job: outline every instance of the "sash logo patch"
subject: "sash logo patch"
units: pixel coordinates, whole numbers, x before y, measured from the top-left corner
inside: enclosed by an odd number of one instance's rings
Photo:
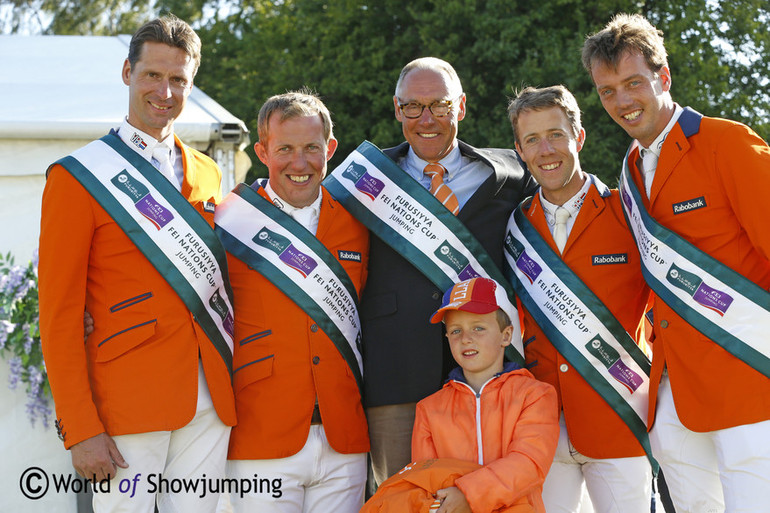
[[[210,213],[214,213],[215,211],[215,203],[207,201],[205,201],[203,205],[204,212]]]
[[[592,265],[624,264],[628,263],[628,253],[623,253],[619,254],[592,255]]]
[[[707,206],[704,195],[700,197],[692,199],[678,203],[672,204],[674,216],[676,215],[698,209],[703,208]]]
[[[346,251],[342,250],[338,250],[338,259],[341,260],[360,262],[362,261],[362,256],[360,252]]]

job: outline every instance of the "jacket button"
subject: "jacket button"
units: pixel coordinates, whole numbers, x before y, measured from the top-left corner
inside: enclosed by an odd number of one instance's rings
[[[564,363],[560,365],[559,370],[562,372],[566,372],[569,370],[569,366],[565,363]]]
[[[440,298],[440,294],[439,292],[435,292],[432,294],[432,298],[435,300],[438,300]]]
[[[663,319],[665,320],[661,320],[660,324],[661,328],[667,328],[669,324],[667,320]]]
[[[316,365],[320,362],[320,358],[318,356],[314,356],[312,360],[313,364]]]
[[[310,328],[311,332],[315,332],[314,333],[318,331],[318,327],[317,324],[312,324]]]

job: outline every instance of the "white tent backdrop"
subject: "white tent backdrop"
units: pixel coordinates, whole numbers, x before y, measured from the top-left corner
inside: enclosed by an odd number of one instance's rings
[[[122,66],[128,52],[129,37],[59,36],[0,36],[0,253],[12,252],[18,264],[27,264],[38,243],[41,200],[47,167],[53,162],[119,126],[128,109],[128,89],[121,80]],[[56,494],[52,487],[43,499],[33,501],[23,496],[20,489],[20,479],[25,469],[37,466],[49,474],[65,474],[72,471],[69,452],[65,451],[53,428],[44,429],[39,422],[32,428],[26,415],[24,383],[14,391],[8,390],[8,363],[0,358],[0,496],[0,510],[30,513],[70,513],[76,511],[76,494]],[[194,87],[183,113],[175,124],[175,132],[187,144],[206,152],[218,162],[223,171],[222,190],[226,192],[243,180],[251,162],[242,150],[249,141],[248,131],[243,122],[228,112],[199,89]]]

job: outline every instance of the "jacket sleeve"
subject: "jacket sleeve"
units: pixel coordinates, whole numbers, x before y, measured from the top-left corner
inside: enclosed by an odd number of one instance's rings
[[[508,506],[540,489],[552,462],[556,449],[559,431],[557,398],[555,389],[550,385],[530,378],[526,387],[519,386],[517,394],[526,394],[520,414],[515,424],[514,433],[503,457],[487,464],[477,470],[457,479],[455,485],[463,492],[473,512],[492,511],[503,506]]]
[[[71,174],[59,166],[54,166],[51,170],[43,193],[39,255],[39,302],[41,339],[43,352],[56,410],[66,448],[105,431],[92,398],[84,340],[83,317],[85,306],[87,277],[91,244],[96,224],[90,196]]]
[[[741,226],[746,232],[753,245],[766,259],[770,259],[770,232],[760,220],[766,216],[764,206],[770,193],[770,147],[754,132],[747,126],[735,123],[718,138],[718,145],[713,154],[718,175],[722,181],[731,206]]]
[[[419,402],[416,407],[415,422],[412,437],[412,461],[418,461],[438,458],[426,412],[422,402]]]

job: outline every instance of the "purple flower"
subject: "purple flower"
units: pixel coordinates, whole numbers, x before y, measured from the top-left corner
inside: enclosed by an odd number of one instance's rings
[[[3,319],[0,319],[0,349],[5,348],[8,336],[11,333],[15,330],[17,324],[15,324]]]
[[[9,380],[9,388],[13,390],[16,388],[22,376],[22,359],[18,356],[13,356],[9,362],[10,371]]]
[[[43,395],[27,393],[27,401],[25,405],[28,417],[33,427],[36,419],[40,419],[44,426],[50,425],[50,421],[52,414],[52,410],[47,397]]]
[[[24,335],[23,349],[25,354],[30,354],[34,341],[30,335],[29,330],[29,325],[25,324],[22,328]]]
[[[0,282],[2,285],[0,288],[5,294],[9,296],[15,293],[15,292],[22,283],[26,273],[24,268],[20,266],[13,266]]]
[[[35,365],[27,367],[29,388],[28,395],[38,396],[40,391],[41,385],[43,381],[43,376],[39,369]]]

